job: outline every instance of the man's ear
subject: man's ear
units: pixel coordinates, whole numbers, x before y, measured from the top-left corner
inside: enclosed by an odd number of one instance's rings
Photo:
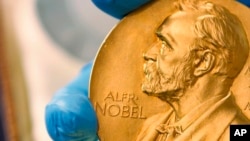
[[[195,63],[194,76],[197,76],[198,77],[203,75],[211,70],[214,66],[215,60],[215,56],[210,52],[212,51],[206,50],[208,51],[204,51],[198,60],[195,61]]]

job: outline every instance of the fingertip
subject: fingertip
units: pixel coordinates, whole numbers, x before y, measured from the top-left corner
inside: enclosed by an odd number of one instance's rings
[[[100,9],[110,15],[116,18],[120,19],[122,18],[130,12],[136,9],[144,4],[152,0],[133,0],[129,1],[125,0],[92,0],[93,3]]]
[[[86,140],[92,140],[97,138],[96,134],[97,132],[97,128],[98,128],[96,115],[92,106],[88,98],[82,94],[76,93],[72,95],[68,94],[67,90],[63,89],[58,92],[53,98],[51,102],[46,106],[45,111],[45,120],[46,126],[48,133],[53,140],[58,140],[56,141],[65,140],[81,139]]]
[[[92,0],[92,1],[95,5],[97,7],[109,15],[113,16],[115,18],[120,19],[129,11],[125,9],[121,8],[123,7],[118,7],[117,4],[116,6],[113,0],[106,1],[104,0]]]

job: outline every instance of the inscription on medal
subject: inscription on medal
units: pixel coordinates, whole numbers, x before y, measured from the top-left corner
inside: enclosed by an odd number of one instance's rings
[[[103,116],[116,117],[128,118],[141,119],[146,119],[146,117],[143,112],[143,108],[142,106],[138,104],[139,99],[134,93],[130,93],[122,92],[124,93],[114,92],[110,91],[105,97],[101,103],[97,102],[95,102],[95,108],[97,112],[102,114]]]
[[[244,110],[246,110],[250,111],[250,102],[248,102],[245,107]]]

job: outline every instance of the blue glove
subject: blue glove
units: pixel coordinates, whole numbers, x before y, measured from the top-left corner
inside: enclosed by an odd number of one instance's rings
[[[99,8],[103,11],[112,16],[119,19],[123,18],[126,15],[130,12],[136,9],[144,4],[145,4],[152,0],[148,0],[115,0],[92,0],[93,3]],[[238,1],[247,6],[250,7],[250,0],[238,0]]]
[[[99,8],[108,14],[116,18],[120,19],[122,18],[130,12],[136,9],[144,4],[145,4],[152,0],[92,0],[93,3]]]
[[[89,77],[92,66],[92,62],[84,67],[77,78],[67,86],[57,92],[54,96],[51,101],[46,107],[45,117],[47,130],[51,138],[55,141],[94,141],[98,140],[97,133],[97,121],[95,113],[93,108],[87,96],[88,94]]]

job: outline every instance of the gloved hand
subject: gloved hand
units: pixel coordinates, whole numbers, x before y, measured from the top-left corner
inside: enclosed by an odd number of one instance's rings
[[[97,133],[97,121],[95,113],[91,104],[88,98],[88,93],[89,77],[92,66],[92,62],[84,67],[77,78],[67,86],[58,91],[54,96],[51,101],[46,107],[45,118],[46,122],[46,126],[49,134],[54,141],[94,141],[98,140]]]
[[[78,77],[72,82],[67,86],[58,91],[52,99],[50,103],[46,107],[45,118],[46,122],[46,126],[49,134],[54,141],[94,141],[98,140],[97,133],[97,121],[95,113],[87,96],[88,94],[89,78],[92,67],[92,61],[83,68]],[[131,1],[123,0],[92,0],[96,5],[100,9],[114,17],[121,18],[130,12],[134,10],[144,4],[151,0],[129,0]],[[238,0],[249,7],[250,5],[250,0]]]

